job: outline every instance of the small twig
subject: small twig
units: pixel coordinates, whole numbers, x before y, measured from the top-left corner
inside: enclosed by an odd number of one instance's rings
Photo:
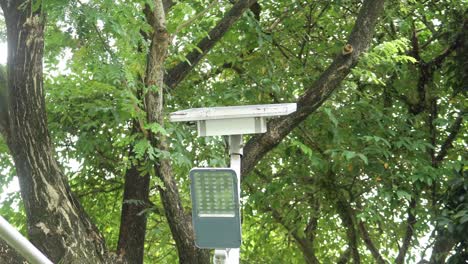
[[[91,25],[92,23],[93,28],[97,34],[100,41],[104,49],[110,56],[112,61],[115,63],[116,59],[115,53],[113,52],[111,48],[108,44],[108,40],[103,37],[102,33],[97,26],[96,23],[92,22]],[[86,6],[79,0],[76,1],[82,6]]]
[[[199,13],[189,19],[183,23],[178,26],[172,35],[171,43],[173,38],[173,37],[177,35],[182,29],[193,23],[193,22],[201,17],[212,8],[217,4],[219,3],[219,0],[213,0],[206,8]]]
[[[399,250],[397,258],[396,258],[394,263],[401,264],[404,262],[407,253],[413,237],[414,233],[414,225],[416,224],[417,220],[414,211],[417,205],[417,197],[413,197],[411,200],[407,211],[408,213],[406,224],[407,226],[406,225],[405,237],[403,238],[402,245]]]

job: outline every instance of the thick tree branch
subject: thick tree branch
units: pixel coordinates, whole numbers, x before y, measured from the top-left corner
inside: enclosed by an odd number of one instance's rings
[[[265,212],[270,212],[277,223],[284,227],[288,232],[293,237],[302,253],[307,264],[316,264],[320,263],[316,256],[313,248],[315,237],[315,233],[317,226],[318,221],[318,217],[312,217],[309,221],[304,231],[305,236],[299,234],[296,226],[290,225],[284,217],[287,213],[282,213],[278,210],[267,204],[265,204],[259,209]],[[269,182],[269,178],[264,174],[258,170],[254,170],[263,182]],[[312,207],[318,210],[319,205],[317,201],[311,197],[311,201]],[[256,192],[256,189],[250,183],[246,183],[248,190],[252,193]],[[280,172],[275,175],[279,175],[282,173]]]
[[[274,219],[279,223],[292,235],[302,252],[304,256],[304,258],[307,264],[318,264],[319,262],[315,255],[313,247],[313,241],[308,240],[307,238],[303,237],[300,236],[295,228],[288,225],[288,224],[283,217],[275,208],[269,207],[268,208],[264,208],[271,212]]]
[[[468,19],[465,19],[464,23],[462,25],[462,31],[457,34],[453,42],[440,54],[429,62],[428,63],[431,67],[433,70],[437,69],[441,67],[444,60],[454,51],[459,47],[461,46],[464,36],[465,38],[465,34],[464,30],[466,30],[468,26]]]
[[[173,68],[168,70],[168,72],[165,78],[165,83],[169,88],[173,88],[177,86],[189,73],[197,64],[214,46],[224,35],[230,28],[242,15],[247,9],[257,1],[255,0],[240,0],[232,7],[213,29],[209,32],[207,37],[203,38],[197,45],[198,49],[202,51],[201,54],[197,49],[190,52],[186,57],[188,61],[181,62]]]
[[[454,51],[455,51],[460,44],[462,40],[462,33],[459,33],[449,47],[444,50],[444,51],[429,62],[425,62],[420,56],[420,52],[419,41],[417,37],[416,31],[413,27],[412,44],[412,50],[410,53],[418,62],[419,74],[420,74],[417,86],[418,98],[419,96],[417,103],[406,101],[409,106],[410,112],[415,115],[419,114],[427,108],[426,101],[427,86],[432,80],[434,73],[434,71],[441,67],[444,60]],[[468,23],[465,21],[464,26]]]
[[[419,38],[418,40],[416,29],[413,20],[412,27],[412,31],[411,42],[412,48],[411,53],[412,57],[413,57],[419,62],[421,61],[419,43]]]
[[[461,40],[460,36],[459,38],[458,36],[457,39],[447,48],[440,54],[431,61],[428,64],[434,69],[440,68],[443,62],[458,46]]]
[[[118,245],[119,256],[129,263],[143,263],[147,218],[146,214],[141,214],[141,212],[149,207],[150,174],[141,174],[138,168],[139,164],[134,164],[126,171],[121,221]],[[146,115],[146,124],[157,123],[163,125],[162,110],[163,112],[163,89],[164,61],[166,57],[169,38],[166,27],[166,23],[164,7],[162,0],[154,0],[154,10],[150,9],[149,4],[144,7],[144,13],[148,22],[153,27],[153,33],[151,36],[151,42],[148,53],[144,85],[148,90],[143,96]],[[151,143],[153,147],[164,149],[159,145],[164,144],[164,140],[150,131],[146,131],[145,136]],[[134,133],[142,132],[141,120],[134,120]],[[129,200],[137,200],[141,203],[125,203]],[[164,175],[163,179],[171,179],[171,176]],[[167,161],[160,161],[161,164]],[[178,206],[170,204],[168,206]]]
[[[6,20],[6,15],[7,17],[10,12],[9,13],[9,9],[12,7],[8,4],[8,0],[0,0],[0,7],[1,7],[3,12],[2,13],[3,17],[4,15]]]
[[[415,116],[425,110],[426,106],[426,89],[433,76],[433,71],[431,71],[431,67],[420,58],[419,53],[419,46],[417,38],[416,33],[414,33],[412,42],[417,44],[413,44],[413,55],[418,61],[419,72],[420,76],[419,77],[417,86],[418,100],[417,102],[410,105],[410,110]]]
[[[373,242],[365,226],[364,222],[360,221],[358,225],[360,232],[367,247],[378,264],[384,264],[386,263],[382,256],[379,252],[377,248]]]
[[[403,238],[403,242],[399,250],[398,256],[395,260],[395,264],[403,264],[413,236],[414,232],[414,226],[416,223],[416,217],[414,211],[416,207],[417,203],[417,199],[416,198],[412,198],[409,205],[408,210],[408,216],[407,216],[405,237]]]
[[[204,249],[200,249],[195,246],[191,218],[186,213],[182,205],[176,181],[173,176],[174,174],[170,161],[167,157],[161,157],[155,164],[156,175],[160,178],[164,186],[159,190],[166,217],[174,239],[176,243],[180,263],[200,264],[209,262],[209,251]],[[164,63],[167,53],[167,48],[169,44],[169,36],[166,27],[165,14],[163,10],[163,6],[160,1],[156,0],[155,10],[151,14],[146,13],[148,20],[154,29],[149,53],[148,57],[145,81],[145,86],[150,89],[145,96],[145,104],[148,123],[157,123],[162,126],[164,125],[163,110]],[[160,134],[150,133],[149,136],[152,146],[164,151],[168,150],[167,141],[164,135]]]
[[[265,154],[275,147],[283,138],[312,113],[337,89],[342,81],[356,64],[360,55],[366,50],[372,39],[373,33],[379,17],[383,9],[385,0],[367,0],[363,3],[354,27],[348,39],[349,48],[353,50],[349,53],[341,54],[337,55],[333,62],[311,87],[308,88],[300,98],[298,102],[298,108],[296,112],[287,116],[270,121],[268,125],[269,128],[267,133],[258,135],[249,140],[244,149],[244,154],[242,170],[242,175],[247,175]]]
[[[351,251],[349,247],[341,254],[341,255],[338,259],[336,263],[339,264],[344,264],[348,263],[350,257]]]
[[[300,236],[295,228],[288,225],[288,224],[280,213],[275,208],[269,207],[265,209],[271,212],[274,219],[284,227],[291,234],[301,250],[304,256],[304,258],[307,264],[316,264],[320,263],[316,257],[315,254],[313,247],[313,241],[307,239],[307,238]]]
[[[437,130],[434,121],[437,117],[438,115],[438,111],[437,98],[435,97],[430,100],[429,107],[428,119],[427,123],[429,128],[429,139],[431,144],[434,148],[430,148],[428,149],[429,155],[433,167],[437,167],[437,164],[435,154],[435,148],[436,144],[437,140]]]
[[[436,163],[440,163],[444,159],[448,152],[448,151],[452,145],[453,142],[456,138],[460,130],[461,130],[464,113],[460,113],[458,117],[455,120],[455,121],[450,128],[448,137],[447,137],[441,147],[441,149],[435,158]]]
[[[353,263],[360,263],[360,257],[358,249],[358,237],[356,232],[352,209],[347,201],[343,197],[339,197],[336,205],[338,213],[346,230],[346,234],[348,241],[348,245],[351,252],[352,260],[353,258]]]

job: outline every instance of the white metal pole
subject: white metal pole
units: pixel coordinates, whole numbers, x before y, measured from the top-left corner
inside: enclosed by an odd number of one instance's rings
[[[4,240],[28,261],[32,264],[53,264],[49,259],[30,242],[24,237],[0,215],[0,238]]]
[[[242,135],[229,135],[230,157],[230,167],[235,171],[237,176],[237,181],[238,199],[240,202],[240,197],[241,167],[241,158],[243,153],[243,149]],[[232,248],[227,250],[227,255],[226,264],[239,264],[240,258],[240,248]],[[239,205],[239,211],[240,209],[240,203]],[[240,210],[239,215],[240,217]]]

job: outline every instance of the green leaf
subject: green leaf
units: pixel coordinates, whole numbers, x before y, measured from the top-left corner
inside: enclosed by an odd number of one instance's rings
[[[322,109],[324,110],[324,111],[327,115],[334,125],[335,127],[338,126],[338,121],[331,111],[331,109],[327,108]]]
[[[345,151],[347,150],[343,151],[343,154],[346,159],[346,160],[350,160],[358,155],[356,154],[358,153],[351,151]]]
[[[402,198],[409,200],[411,199],[411,194],[410,194],[407,192],[403,190],[398,190],[396,191],[397,197],[401,199]]]
[[[141,159],[144,156],[148,149],[152,149],[152,147],[150,143],[147,139],[140,139],[142,140],[138,140],[134,146],[134,152],[136,153],[136,157],[137,159]]]
[[[363,159],[363,162],[367,165],[368,164],[368,160],[366,156],[364,154],[358,153],[360,154],[357,154],[362,161]]]
[[[160,133],[167,136],[168,134],[168,133],[165,128],[160,125],[160,124],[156,122],[152,122],[154,123],[146,124],[145,123],[144,128],[149,130],[153,133],[156,134]]]

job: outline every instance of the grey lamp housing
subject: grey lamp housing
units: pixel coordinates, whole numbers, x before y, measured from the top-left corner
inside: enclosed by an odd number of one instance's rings
[[[228,168],[195,168],[190,171],[191,186],[192,210],[192,219],[195,235],[195,243],[197,247],[214,249],[221,248],[238,248],[241,244],[241,231],[240,214],[236,172],[232,169]]]

